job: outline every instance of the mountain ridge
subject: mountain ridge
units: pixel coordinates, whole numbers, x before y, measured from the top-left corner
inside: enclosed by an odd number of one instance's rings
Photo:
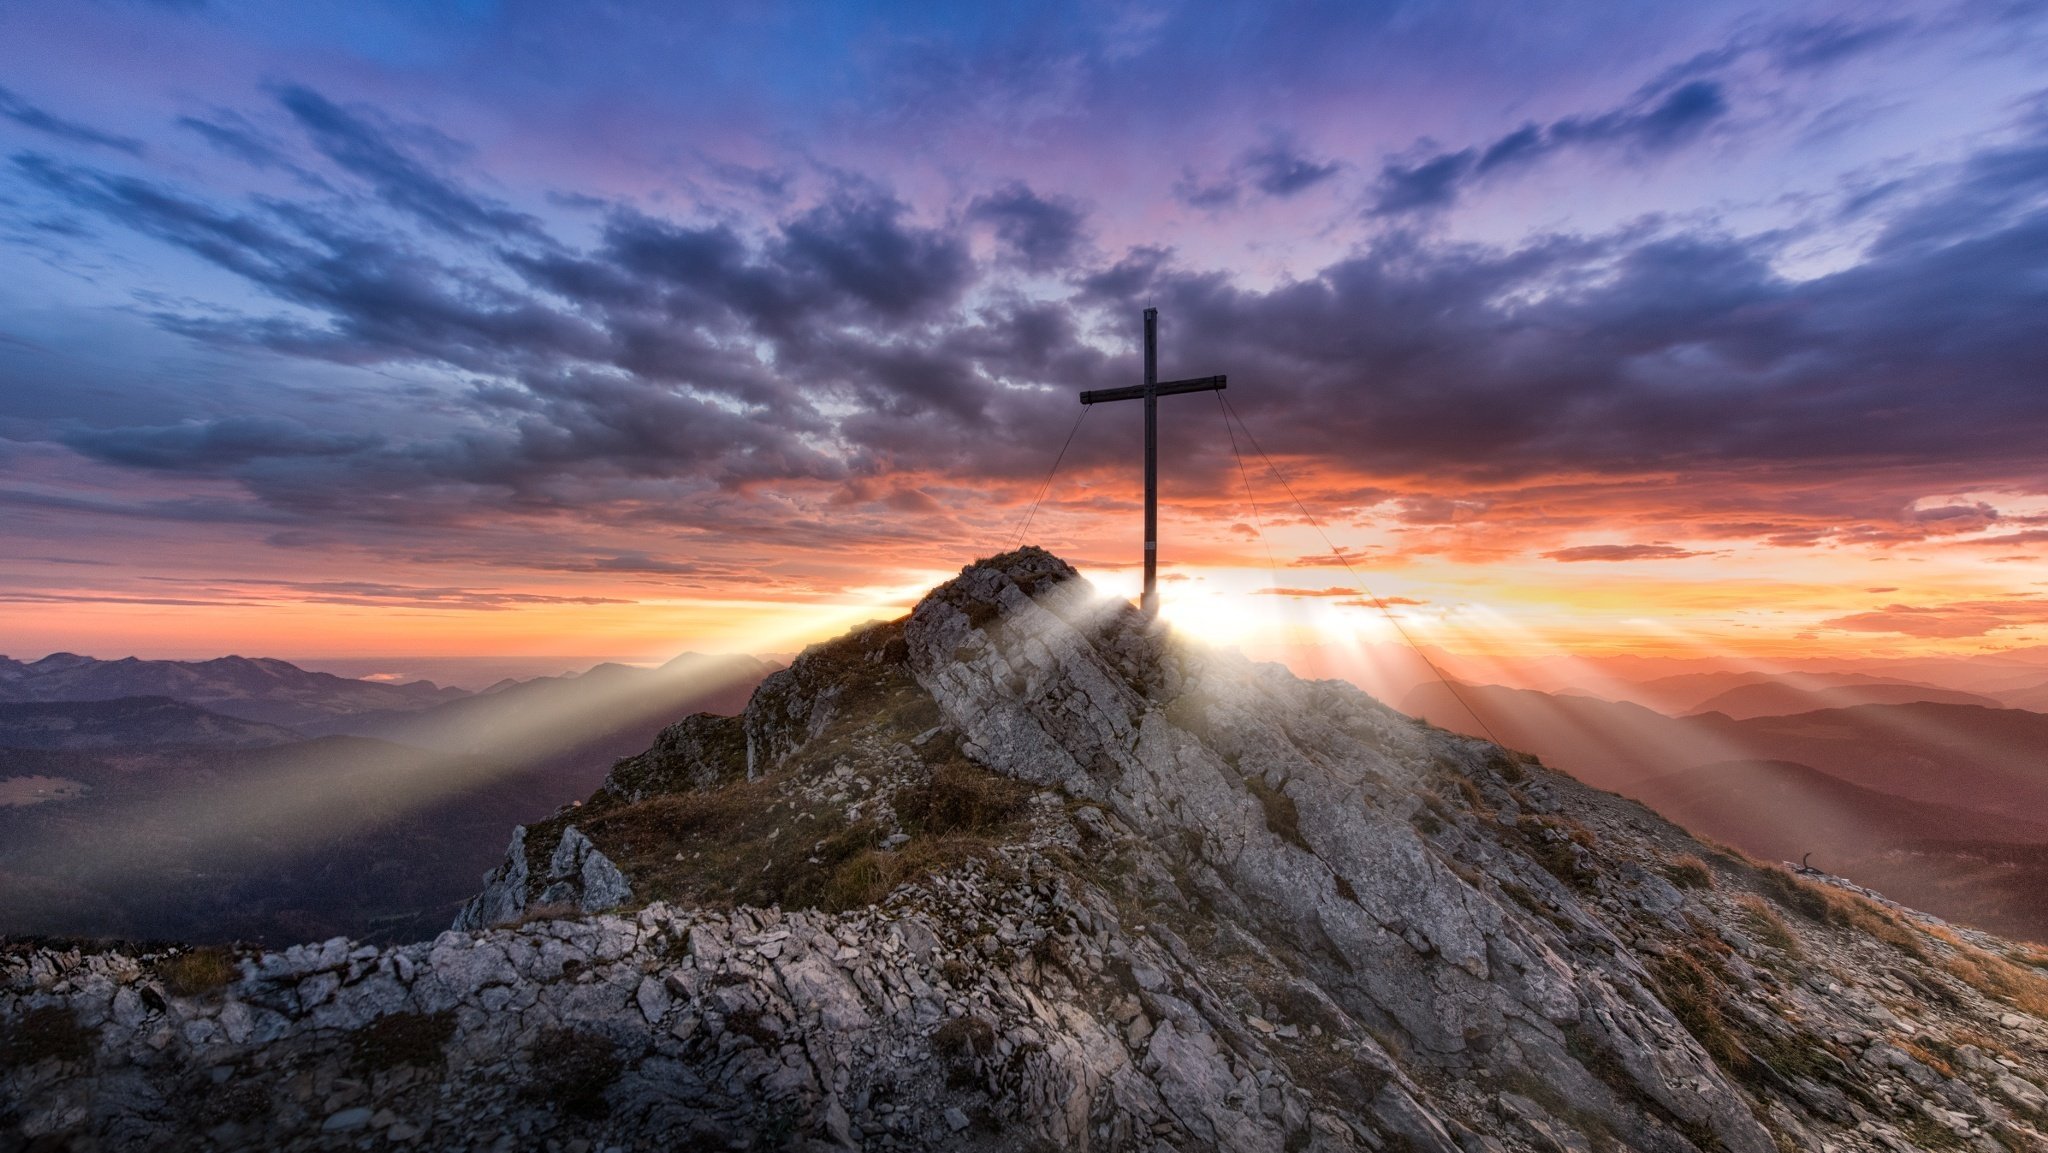
[[[159,694],[86,701],[0,702],[0,750],[107,750],[131,747],[208,747],[241,748],[289,744],[304,739],[301,733],[285,727],[226,715]]]
[[[309,1148],[378,1137],[445,1143],[501,1132],[544,1141],[743,1148],[1402,1150],[1449,1153],[1620,1148],[1668,1153],[2040,1146],[2048,989],[2027,949],[1913,914],[1840,882],[1818,884],[1700,843],[1647,811],[1498,747],[1414,722],[1353,689],[1188,644],[1132,606],[1101,599],[1059,558],[1029,547],[969,566],[901,619],[815,646],[763,681],[739,717],[685,717],[581,806],[519,833],[466,928],[393,949],[335,941],[242,957],[209,996],[166,986],[175,959],[39,950],[0,959],[0,1011],[76,1041],[0,1078],[38,1140],[85,1132],[118,1149],[125,1124],[157,1124],[213,1147]],[[237,1092],[186,1118],[162,1087],[227,1067]],[[133,1074],[92,1076],[102,1054]]]
[[[284,660],[231,655],[202,661],[143,660],[132,656],[109,661],[69,653],[54,653],[27,664],[0,655],[0,701],[17,703],[103,700],[142,696],[163,696],[244,720],[292,726],[369,709],[419,709],[469,695],[462,689],[444,688],[424,680],[398,684],[354,679],[304,669]]]

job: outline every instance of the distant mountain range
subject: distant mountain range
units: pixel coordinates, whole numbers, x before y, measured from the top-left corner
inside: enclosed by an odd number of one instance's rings
[[[1781,716],[1875,704],[1941,703],[1993,708],[2004,707],[1998,699],[1973,693],[1904,683],[1875,682],[1805,689],[1794,684],[1774,681],[1738,686],[1703,701],[1690,710],[1694,714],[1719,713],[1738,720],[1767,716]]]
[[[288,728],[227,716],[158,695],[107,700],[0,704],[0,749],[73,750],[102,750],[191,746],[226,748],[266,747],[304,740],[302,735]]]
[[[1718,711],[1737,719],[1766,715],[1779,715],[1872,703],[1886,704],[1927,701],[1997,707],[2005,702],[1994,696],[1916,680],[1857,673],[1778,673],[1717,671],[1673,675],[1632,683],[1603,685],[1592,689],[1563,689],[1559,692],[1637,704],[1671,716]]]
[[[303,669],[282,660],[233,656],[198,662],[137,659],[104,660],[58,652],[28,664],[0,656],[0,702],[57,702],[100,701],[134,697],[166,697],[231,717],[291,726],[374,710],[400,711],[425,708],[469,695],[462,689],[440,687],[426,681],[396,684],[350,679]]]
[[[694,712],[734,713],[773,666],[753,658],[685,655],[656,670],[602,664],[582,674],[503,683],[474,695],[421,682],[396,686],[313,673],[278,660],[106,661],[60,654],[29,664],[0,660],[0,698],[169,685],[181,693],[0,703],[0,933],[301,941],[342,934],[392,940],[439,930],[500,855],[511,827],[543,818],[593,791],[617,759],[646,749],[663,727]],[[251,718],[252,714],[293,717],[291,726]]]
[[[1736,718],[1716,711],[1675,718],[1632,703],[1503,687],[1439,683],[1417,687],[1402,709],[1453,730],[1494,737],[1596,786],[1636,798],[1691,831],[1721,839],[1760,857],[1796,860],[1811,851],[1815,863],[1933,911],[2023,936],[2048,939],[2048,850],[2048,830],[2048,716],[2021,709],[1926,701],[1820,709],[1789,715]]]
[[[644,751],[663,727],[693,712],[736,713],[773,665],[754,658],[686,655],[654,670],[604,663],[579,674],[502,682],[476,694],[423,681],[397,685],[310,672],[284,661],[231,657],[199,662],[112,660],[57,654],[27,663],[0,658],[0,932],[293,940],[341,933],[387,939],[439,927],[501,852],[508,827],[537,820],[590,793],[617,759]],[[1866,673],[1690,672],[1601,687],[1630,701],[1563,692],[1432,682],[1407,693],[1401,707],[1443,726],[1481,734],[1465,704],[1485,718],[1484,731],[1592,784],[1638,798],[1682,825],[1770,858],[1802,855],[1913,902],[2009,933],[2048,938],[2048,716],[2012,705],[2048,688],[2022,679],[2034,666],[2007,660],[1982,666],[1987,683],[1975,692]]]
[[[330,718],[300,726],[306,733],[359,735],[449,752],[490,755],[517,752],[530,755],[540,748],[561,752],[618,729],[638,730],[651,721],[672,722],[675,700],[692,699],[692,711],[735,713],[744,706],[752,687],[774,667],[752,657],[686,654],[652,670],[604,663],[577,675],[501,683],[479,693],[418,710],[383,709]],[[644,750],[645,741],[616,751],[621,757]]]

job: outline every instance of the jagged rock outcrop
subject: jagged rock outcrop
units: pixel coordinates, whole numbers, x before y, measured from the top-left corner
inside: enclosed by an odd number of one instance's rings
[[[543,872],[534,870],[530,855],[538,846],[529,843],[528,828],[516,827],[504,861],[484,878],[483,890],[459,911],[451,927],[456,930],[478,930],[512,921],[535,909],[559,913],[568,910],[590,913],[612,910],[632,900],[632,887],[620,870],[579,830],[572,825],[560,829]]]
[[[1905,912],[1841,881],[1814,884],[1700,844],[1641,808],[1490,745],[1419,725],[1355,691],[1184,643],[1127,606],[1101,600],[1057,557],[1029,548],[971,567],[896,621],[815,648],[764,682],[742,717],[681,721],[582,806],[516,834],[507,860],[453,930],[425,943],[383,950],[339,940],[244,959],[212,989],[193,988],[191,958],[22,950],[1,960],[0,1122],[27,1141],[95,1140],[101,1148],[548,1147],[717,1148],[1742,1151],[2043,1148],[2048,997],[2038,952]],[[648,900],[632,914],[543,917],[540,906]]]

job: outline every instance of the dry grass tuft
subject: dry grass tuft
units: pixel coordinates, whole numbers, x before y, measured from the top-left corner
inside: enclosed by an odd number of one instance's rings
[[[1922,931],[1904,921],[1891,911],[1859,895],[1830,889],[1821,890],[1829,908],[1829,920],[1833,923],[1859,930],[1919,960],[1928,960]]]
[[[380,1017],[353,1031],[350,1036],[351,1055],[358,1066],[370,1070],[381,1070],[404,1066],[435,1069],[445,1061],[444,1047],[455,1031],[456,1022],[452,1010],[437,1013],[397,1012]]]
[[[240,975],[233,955],[226,949],[214,946],[202,946],[184,950],[159,959],[153,966],[167,993],[183,997],[197,996],[223,988]]]
[[[1829,923],[1834,920],[1831,903],[1826,892],[1819,887],[1799,879],[1783,868],[1766,864],[1744,857],[1743,861],[1753,870],[1754,877],[1766,897],[1780,906],[1816,922]]]
[[[531,1075],[521,1095],[528,1099],[552,1104],[571,1116],[596,1119],[605,1117],[611,1112],[605,1094],[625,1068],[614,1042],[601,1034],[571,1027],[545,1030],[536,1040],[531,1053]]]
[[[935,1029],[930,1038],[931,1049],[946,1065],[948,1086],[967,1089],[976,1083],[978,1062],[993,1052],[995,1043],[994,1029],[986,1022],[971,1015],[947,1019]]]
[[[0,1069],[24,1068],[46,1060],[55,1060],[66,1063],[82,1063],[90,1060],[97,1046],[97,1032],[82,1025],[72,1009],[57,1004],[28,1010],[19,1017],[11,1020],[0,1019]]]
[[[1024,783],[962,763],[949,763],[936,768],[927,783],[898,790],[892,802],[898,816],[909,831],[942,835],[952,833],[985,833],[1000,829],[1021,816],[1033,790]]]
[[[2003,1001],[2017,1010],[2048,1021],[2048,978],[2033,969],[1969,944],[1951,934],[1942,933],[1953,950],[1938,963],[1949,973],[1986,996]]]
[[[1011,839],[1033,793],[1029,786],[984,770],[961,758],[940,763],[925,784],[899,790],[891,801],[911,841],[892,851],[879,847],[889,829],[871,818],[848,822],[841,805],[790,799],[787,786],[798,769],[711,789],[666,795],[594,811],[590,805],[577,813],[577,824],[628,877],[638,899],[716,906],[746,905],[842,911],[877,903],[897,886],[957,866]]]
[[[1268,785],[1261,777],[1254,775],[1243,778],[1247,787],[1263,808],[1265,823],[1269,831],[1282,839],[1303,849],[1309,849],[1299,830],[1299,810],[1294,800],[1283,792]]]
[[[1523,849],[1547,871],[1568,885],[1583,891],[1591,889],[1594,877],[1580,866],[1580,855],[1574,848],[1592,848],[1597,842],[1594,834],[1581,823],[1571,817],[1557,816],[1548,817],[1525,813],[1516,820],[1515,830],[1519,833]]]
[[[1743,894],[1737,901],[1739,917],[1743,926],[1761,943],[1782,953],[1794,960],[1802,958],[1804,954],[1798,940],[1789,927],[1768,902],[1753,894]]]
[[[1901,1049],[1917,1061],[1938,1073],[1944,1078],[1953,1079],[1956,1075],[1955,1069],[1948,1060],[1918,1039],[1904,1038],[1897,1042]]]
[[[1715,887],[1714,877],[1706,862],[1696,855],[1686,855],[1677,858],[1668,863],[1663,870],[1667,879],[1680,888],[1695,890],[1709,890]]]

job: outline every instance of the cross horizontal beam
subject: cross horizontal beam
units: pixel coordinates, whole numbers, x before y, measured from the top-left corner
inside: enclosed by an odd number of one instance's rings
[[[1227,387],[1227,375],[1211,376],[1112,389],[1085,391],[1079,394],[1080,403],[1086,405],[1102,402],[1139,399],[1149,396],[1162,396],[1203,391],[1222,390]]]

